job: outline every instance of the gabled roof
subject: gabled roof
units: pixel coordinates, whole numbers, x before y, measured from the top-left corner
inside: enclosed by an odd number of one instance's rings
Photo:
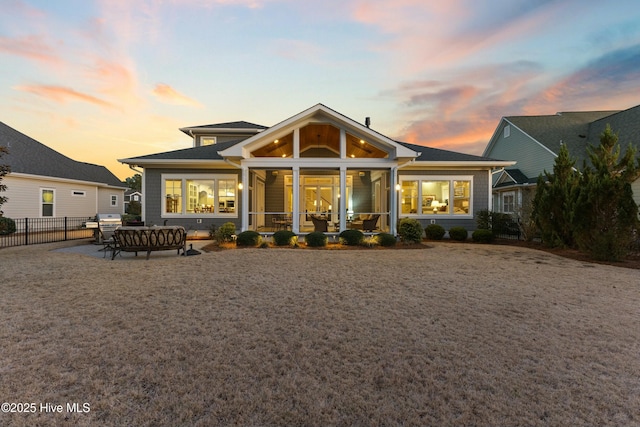
[[[199,160],[206,161],[217,160],[222,161],[223,159],[219,152],[242,141],[243,140],[233,140],[205,146],[199,146],[152,154],[139,156],[126,159],[119,159],[120,162],[133,164],[139,161],[145,162],[158,160],[161,161],[181,160],[186,161],[195,161]]]
[[[180,128],[181,131],[191,136],[191,132],[196,133],[204,133],[212,131],[220,132],[239,133],[257,133],[268,128],[265,126],[243,121],[236,121],[234,122],[228,122],[215,124],[199,125]]]
[[[410,149],[421,154],[416,159],[417,162],[494,162],[500,162],[500,160],[479,156],[456,152],[418,145],[397,141],[396,142]]]
[[[507,187],[518,186],[529,184],[534,184],[537,182],[537,178],[529,178],[522,172],[519,169],[515,168],[513,169],[505,169],[501,170],[498,174],[494,174],[493,181],[493,188]]]
[[[0,123],[0,145],[7,147],[9,151],[8,155],[3,156],[1,162],[10,165],[12,173],[20,173],[41,176],[76,180],[118,187],[127,188],[124,184],[104,166],[76,161],[71,159],[1,122]]]

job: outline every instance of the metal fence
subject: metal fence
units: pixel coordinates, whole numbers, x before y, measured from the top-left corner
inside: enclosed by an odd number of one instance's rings
[[[93,219],[89,217],[57,217],[55,218],[26,218],[14,219],[16,227],[16,232],[6,235],[0,235],[0,248],[5,247],[26,245],[47,243],[78,239],[89,238],[94,236],[94,230],[84,228],[82,224]]]

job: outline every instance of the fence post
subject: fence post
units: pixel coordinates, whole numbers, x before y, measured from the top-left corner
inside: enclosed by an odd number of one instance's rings
[[[64,241],[67,241],[67,218],[69,217],[65,216],[64,219]]]
[[[25,245],[28,245],[28,241],[29,227],[29,218],[25,218]]]

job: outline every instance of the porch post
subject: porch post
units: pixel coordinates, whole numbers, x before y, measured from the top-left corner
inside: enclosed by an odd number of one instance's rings
[[[249,229],[249,183],[249,170],[247,166],[242,166],[241,171],[241,179],[242,189],[240,189],[241,193],[242,207],[241,226],[241,230],[245,231]]]
[[[396,226],[398,219],[398,191],[396,190],[396,186],[398,182],[397,175],[398,167],[392,167],[390,175],[390,210],[390,225],[389,223],[390,234],[395,236],[397,231]]]
[[[300,206],[299,202],[300,180],[300,170],[299,166],[293,166],[292,169],[292,230],[295,234],[299,234],[300,224]]]
[[[347,173],[346,166],[340,166],[340,175],[339,212],[339,230],[345,230],[346,228],[347,205],[346,190]]]

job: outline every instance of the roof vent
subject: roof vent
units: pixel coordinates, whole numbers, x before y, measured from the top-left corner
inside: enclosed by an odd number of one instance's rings
[[[370,123],[371,123],[370,117],[366,117],[365,120],[365,125],[368,129],[370,127]]]

